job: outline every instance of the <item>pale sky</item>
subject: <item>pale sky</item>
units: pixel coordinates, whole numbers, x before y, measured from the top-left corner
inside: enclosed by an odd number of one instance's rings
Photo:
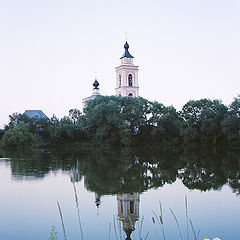
[[[23,113],[27,109],[41,109],[49,118],[55,113],[59,118],[68,114],[69,109],[75,108],[82,109],[82,99],[92,94],[92,84],[94,80],[94,72],[97,72],[101,95],[115,95],[115,67],[120,65],[120,58],[124,51],[123,47],[125,40],[124,32],[128,32],[129,51],[134,57],[134,63],[139,66],[139,77],[140,95],[145,98],[158,101],[166,105],[172,105],[179,110],[188,100],[201,98],[220,99],[227,105],[240,93],[240,0],[144,0],[97,0],[20,0],[0,0],[0,129],[8,122],[8,115],[17,112]]]

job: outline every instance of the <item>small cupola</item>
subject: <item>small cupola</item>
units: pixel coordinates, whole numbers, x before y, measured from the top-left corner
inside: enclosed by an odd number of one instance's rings
[[[135,58],[129,53],[128,48],[129,50],[129,45],[127,41],[126,42],[124,45],[125,52],[124,53],[120,59],[127,57],[128,58]]]
[[[92,85],[94,86],[92,95],[86,98],[82,99],[82,104],[84,109],[86,106],[87,101],[92,100],[90,99],[94,99],[98,96],[96,95],[100,95],[99,88],[99,83],[95,77],[95,80],[93,84]]]
[[[93,84],[94,87],[93,90],[97,89],[98,90],[99,90],[98,85],[99,87],[99,82],[97,80],[96,78]]]
[[[99,82],[97,80],[96,78],[93,84],[94,88],[93,89],[93,95],[100,95],[99,90]]]

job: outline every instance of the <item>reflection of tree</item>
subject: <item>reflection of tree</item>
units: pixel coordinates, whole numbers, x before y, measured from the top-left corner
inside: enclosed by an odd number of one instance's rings
[[[138,153],[137,157],[133,151],[127,155],[122,153],[102,155],[99,153],[97,154],[98,158],[92,159],[92,162],[84,162],[80,171],[84,173],[86,187],[90,190],[98,193],[102,195],[105,194],[128,193],[137,192],[142,192],[150,188],[162,186],[166,183],[173,183],[176,179],[178,163],[176,164],[178,158],[170,156],[166,154],[159,157],[149,155],[148,161],[145,160],[145,156]]]
[[[223,185],[227,184],[231,185],[232,180],[236,183],[237,179],[239,179],[239,160],[238,153],[233,151],[217,154],[207,149],[202,148],[197,151],[187,151],[182,155],[182,159],[184,162],[184,169],[181,170],[178,176],[182,181],[184,185],[190,189],[198,189],[204,191],[213,189],[214,190],[219,190]]]
[[[49,167],[50,160],[48,156],[43,154],[34,153],[33,155],[24,155],[24,157],[20,156],[18,156],[11,158],[11,165],[12,175],[15,180],[28,179],[36,179],[43,178],[49,171]]]
[[[2,153],[2,156],[8,156],[12,159],[10,161],[13,179],[17,180],[28,179],[28,180],[39,179],[44,177],[51,172],[55,172],[59,170],[66,171],[70,172],[73,167],[78,164],[78,160],[75,160],[74,156],[69,155],[65,153],[59,152],[36,151],[34,152],[14,152]]]
[[[148,189],[160,187],[167,183],[173,183],[177,178],[181,179],[184,185],[190,189],[198,189],[204,191],[213,189],[216,190],[220,189],[223,185],[228,184],[238,195],[240,192],[240,170],[239,152],[235,151],[221,152],[217,153],[206,148],[186,150],[181,154],[173,152],[155,152],[148,149],[126,149],[122,150],[106,149],[95,149],[91,151],[74,151],[71,149],[67,150],[53,150],[50,152],[45,152],[41,151],[33,153],[5,153],[1,156],[11,157],[11,162],[12,176],[17,180],[28,178],[28,180],[42,178],[51,172],[55,172],[60,170],[69,173],[71,181],[79,181],[84,177],[85,185],[87,189],[96,193],[99,197],[103,195],[110,194],[132,193],[136,192],[140,193]]]
[[[238,151],[229,151],[231,152],[227,152],[227,153],[222,160],[223,164],[221,165],[221,169],[224,173],[225,178],[226,178],[229,185],[232,188],[233,192],[237,193],[239,196],[240,192],[240,155]]]

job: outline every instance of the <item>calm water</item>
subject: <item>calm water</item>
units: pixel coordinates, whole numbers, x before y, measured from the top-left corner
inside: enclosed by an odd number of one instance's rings
[[[152,222],[153,211],[160,215],[159,202],[161,202],[163,210],[163,220],[166,239],[170,240],[179,239],[178,229],[173,216],[170,211],[170,207],[177,217],[183,237],[187,240],[187,228],[189,233],[189,239],[193,239],[193,233],[189,223],[187,227],[186,218],[185,200],[187,196],[188,206],[188,214],[191,219],[196,233],[200,229],[199,239],[219,237],[226,240],[240,239],[240,156],[238,151],[218,152],[208,151],[204,148],[197,151],[187,150],[180,154],[175,151],[159,152],[140,149],[127,149],[117,150],[109,149],[101,150],[75,151],[70,148],[66,150],[55,150],[30,153],[2,153],[0,161],[0,240],[49,240],[52,225],[54,226],[59,240],[64,238],[63,230],[57,204],[57,200],[61,207],[67,240],[81,240],[81,233],[78,218],[78,204],[83,236],[86,240],[105,239],[116,239],[116,233],[119,239],[126,239],[126,234],[131,235],[131,239],[139,239],[139,233],[144,238],[149,231],[148,239],[163,239],[159,224]],[[141,228],[141,221],[144,216],[143,223]]]

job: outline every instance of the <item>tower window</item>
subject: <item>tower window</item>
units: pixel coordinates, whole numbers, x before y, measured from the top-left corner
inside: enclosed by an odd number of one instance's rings
[[[121,75],[119,75],[119,87],[121,87]]]
[[[120,204],[120,210],[122,214],[123,212],[123,203],[121,199]]]
[[[128,77],[128,84],[130,87],[133,86],[133,80],[132,82],[133,78],[132,74],[129,74]]]
[[[134,201],[130,201],[130,214],[133,214],[134,212]]]
[[[133,97],[133,93],[129,93],[128,95],[129,97]]]

